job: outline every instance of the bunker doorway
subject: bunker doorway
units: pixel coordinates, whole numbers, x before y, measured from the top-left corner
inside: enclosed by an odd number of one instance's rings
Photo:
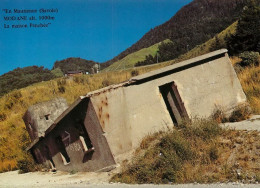
[[[159,87],[160,91],[162,95],[167,108],[172,119],[173,123],[177,125],[181,123],[183,119],[188,119],[188,115],[184,105],[178,91],[176,84],[173,82],[160,86]]]

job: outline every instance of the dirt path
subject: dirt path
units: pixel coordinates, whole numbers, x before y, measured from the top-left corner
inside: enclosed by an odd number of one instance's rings
[[[151,185],[153,184],[147,185],[148,184],[140,185],[132,185],[116,183],[117,184],[112,184],[108,183],[108,179],[110,178],[110,174],[105,172],[99,173],[90,173],[86,172],[82,173],[77,173],[72,175],[68,173],[62,172],[53,173],[49,172],[48,173],[44,172],[37,172],[22,174],[18,174],[18,171],[11,171],[13,172],[0,173],[0,188],[43,188],[47,187],[68,188],[86,188],[84,187],[93,188],[127,188],[167,188],[171,187],[176,188],[201,188],[199,187],[206,188],[227,188],[232,187],[230,188],[246,187],[255,188],[259,187],[259,184],[251,184],[231,183],[225,184],[221,183],[209,184],[197,184],[163,185]]]
[[[110,177],[110,173],[106,172],[99,173],[85,172],[81,172],[74,174],[70,174],[66,172],[57,171],[56,173],[50,172],[34,172],[22,174],[19,174],[18,171],[10,171],[12,172],[0,173],[0,187],[34,187],[51,187],[55,186],[55,187],[59,186],[68,185],[66,186],[81,184],[86,184],[84,185],[91,184],[102,184],[102,182],[107,183]]]

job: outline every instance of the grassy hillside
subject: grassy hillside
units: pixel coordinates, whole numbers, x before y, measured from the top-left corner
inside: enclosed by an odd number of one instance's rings
[[[188,59],[201,55],[211,52],[220,48],[226,48],[225,39],[226,38],[235,33],[237,24],[237,22],[234,22],[234,23],[218,34],[213,38],[200,45],[198,45],[187,53],[184,54],[179,57],[179,59]],[[218,44],[215,43],[217,42]],[[217,41],[218,39],[218,43]]]
[[[198,45],[185,54],[181,55],[177,58],[169,61],[167,61],[157,64],[145,66],[142,67],[152,67],[156,68],[167,66],[172,64],[199,56],[217,50],[221,48],[226,48],[225,39],[230,36],[230,35],[235,33],[236,28],[237,24],[237,21],[218,34],[213,38],[200,45]],[[108,68],[104,69],[104,71],[113,71],[120,70],[124,69],[124,64],[123,63],[125,58],[123,58],[123,59],[116,62],[109,66]],[[142,58],[144,61],[143,57],[145,57],[146,56],[141,54],[142,50],[141,50],[137,52],[135,52],[127,56],[127,62],[131,61],[136,63],[133,64],[133,65],[137,63],[136,59],[135,58],[139,53]],[[162,42],[170,42],[169,38],[166,40]],[[155,49],[154,51],[154,55],[156,53]],[[216,41],[218,41],[218,44],[216,44]],[[145,50],[150,48],[146,48],[143,50]],[[157,45],[161,43],[157,43],[156,45]],[[132,65],[128,67],[133,67]],[[127,65],[125,68],[128,68]]]
[[[122,59],[118,61],[115,62],[108,67],[103,70],[106,71],[111,71],[122,70],[128,68],[132,68],[138,61],[142,61],[146,59],[144,58],[149,55],[155,56],[158,49],[158,47],[161,43],[162,42],[155,44],[147,48],[144,48],[136,52],[132,53],[128,55]],[[163,41],[165,43],[172,42],[168,39],[167,39]]]
[[[148,65],[148,67],[158,67],[161,63],[160,67],[162,67],[177,63],[182,61],[190,59],[198,56],[203,55],[210,52],[217,50],[221,48],[226,48],[225,39],[227,37],[235,33],[237,22],[234,22],[234,23],[218,34],[213,38],[200,45],[197,45],[197,46],[186,53],[182,55],[181,54],[178,58],[168,61],[167,61],[154,65]],[[218,44],[216,44],[216,37],[218,41]]]

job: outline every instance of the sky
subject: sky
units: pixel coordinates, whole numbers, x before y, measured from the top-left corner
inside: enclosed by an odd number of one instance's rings
[[[55,61],[65,59],[69,57],[77,57],[102,63],[113,58],[136,42],[147,32],[151,29],[167,21],[183,6],[191,2],[191,0],[0,0],[0,75],[19,67],[34,66],[32,65],[43,66],[51,70]],[[33,13],[22,13],[18,10],[37,10]],[[47,12],[41,13],[40,10],[54,10],[54,12]],[[33,27],[36,25],[41,26],[48,26],[46,27]],[[8,11],[3,10],[8,8]],[[28,27],[24,28],[25,24]]]

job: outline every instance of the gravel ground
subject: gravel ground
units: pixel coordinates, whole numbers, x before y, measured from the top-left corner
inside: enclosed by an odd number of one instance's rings
[[[22,174],[19,174],[18,171],[10,171],[12,172],[0,173],[0,188],[5,187],[11,188],[16,187],[60,187],[65,185],[69,187],[73,187],[78,184],[85,185],[94,184],[92,185],[99,184],[102,182],[108,182],[109,178],[110,178],[110,174],[106,172],[99,173],[85,172],[81,172],[74,174],[69,174],[68,172],[64,172],[58,171],[56,173],[50,172],[34,172]]]
[[[163,185],[149,185],[145,184],[139,185],[132,185],[116,183],[108,183],[108,179],[110,178],[110,174],[106,172],[98,173],[91,173],[87,172],[81,173],[77,173],[72,175],[68,173],[64,172],[59,172],[55,173],[49,172],[37,172],[22,174],[18,174],[18,171],[11,171],[13,172],[0,173],[0,187],[3,188],[42,188],[49,187],[54,188],[52,187],[63,188],[81,188],[85,187],[92,188],[124,188],[166,188],[170,187],[177,188],[221,188],[235,188],[239,187],[260,188],[259,184],[251,184],[231,183],[223,184],[225,183],[205,184],[185,184]]]

